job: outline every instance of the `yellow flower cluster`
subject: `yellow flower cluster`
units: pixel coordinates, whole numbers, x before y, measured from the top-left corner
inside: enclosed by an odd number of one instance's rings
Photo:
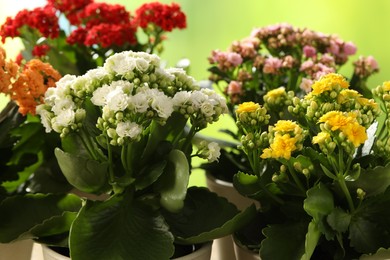
[[[339,135],[339,133],[342,133],[342,136],[346,136],[347,140],[355,146],[353,147],[357,147],[364,143],[367,139],[366,128],[358,123],[357,118],[357,112],[348,112],[334,111],[330,111],[324,115],[319,119],[319,123],[324,123],[321,128],[325,133],[320,134],[313,138],[313,143],[320,143],[327,138],[329,134],[332,135],[332,133]],[[328,135],[325,134],[328,133]]]
[[[311,95],[318,95],[326,91],[338,90],[339,88],[346,89],[350,86],[349,85],[348,81],[341,75],[334,73],[329,73],[331,74],[327,74],[322,77],[312,85],[312,90]]]
[[[270,127],[270,147],[264,149],[262,155],[260,156],[262,159],[273,158],[277,159],[279,158],[290,159],[293,152],[303,149],[302,143],[305,137],[305,133],[303,129],[295,122],[288,120],[279,120],[275,125]]]

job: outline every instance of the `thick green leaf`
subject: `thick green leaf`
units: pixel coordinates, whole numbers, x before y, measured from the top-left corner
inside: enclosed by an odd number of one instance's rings
[[[260,255],[261,259],[284,260],[288,259],[290,260],[301,259],[305,251],[305,236],[307,232],[308,222],[303,222],[288,223],[277,225],[272,225],[263,229],[263,234],[267,237],[261,242]]]
[[[70,194],[64,195],[58,195],[50,194],[46,195],[40,194],[28,194],[24,196],[19,195],[7,198],[0,203],[0,242],[5,243],[22,238],[35,237],[38,233],[31,233],[37,225],[41,225],[50,218],[63,215],[66,212],[77,212],[81,206],[81,201],[79,197]],[[44,230],[48,230],[51,226],[46,226]]]
[[[90,193],[98,193],[104,190],[108,182],[108,163],[106,162],[101,163],[97,161],[88,158],[76,156],[72,154],[65,152],[58,148],[55,148],[55,153],[61,170],[68,181],[71,184],[78,189],[85,192]]]
[[[351,215],[340,208],[334,208],[334,209],[327,217],[327,221],[330,226],[336,231],[339,233],[343,233],[347,231],[350,223],[351,221]]]
[[[141,190],[151,185],[156,182],[163,172],[167,164],[167,161],[161,161],[148,167],[143,171],[135,181],[135,185],[138,190]]]
[[[171,231],[180,243],[190,244],[193,243],[201,243],[231,234],[246,224],[255,216],[256,212],[255,206],[253,205],[240,213],[234,204],[228,202],[225,198],[221,197],[205,188],[197,187],[191,187],[188,191],[183,210],[179,213],[173,213],[165,212],[164,215],[170,227]]]
[[[377,260],[386,259],[390,259],[390,249],[380,248],[376,253],[368,255],[369,254],[365,254],[360,257],[359,260]]]
[[[131,201],[129,197],[115,196],[105,202],[95,201],[89,201],[84,205],[72,226],[70,236],[70,242],[71,258],[75,260],[84,259],[104,260],[108,259],[112,260],[121,259],[168,259],[174,253],[173,240],[173,235],[169,232],[168,227],[163,218],[160,214],[138,201]]]
[[[385,246],[386,242],[385,236],[389,236],[385,233],[388,232],[382,227],[364,218],[359,217],[357,218],[353,218],[349,230],[349,234],[350,244],[357,252],[362,253],[373,253],[377,251],[380,247]]]
[[[317,224],[312,220],[309,224],[308,226],[308,230],[306,235],[305,246],[305,252],[303,256],[300,258],[303,260],[310,260],[313,253],[317,246],[321,233],[318,228]]]
[[[255,175],[247,174],[242,172],[238,172],[238,173],[234,175],[233,182],[234,186],[241,195],[248,196],[254,195],[259,192],[260,188],[258,182],[258,177]]]
[[[347,186],[351,189],[355,189],[360,188],[365,192],[366,192],[366,196],[373,196],[384,192],[390,185],[390,164],[384,166],[378,166],[372,169],[361,169],[360,176],[356,181],[352,182],[347,182]]]
[[[325,185],[318,184],[307,191],[307,197],[304,201],[304,209],[317,223],[321,221],[323,217],[329,214],[333,211],[334,207],[334,202],[332,193],[328,189]]]
[[[189,179],[190,170],[187,158],[183,152],[179,150],[172,150],[168,156],[168,163],[164,170],[164,172],[157,181],[155,189],[160,193],[160,202],[163,207],[169,211],[173,212],[177,212],[182,208],[184,204],[184,200],[186,196]]]

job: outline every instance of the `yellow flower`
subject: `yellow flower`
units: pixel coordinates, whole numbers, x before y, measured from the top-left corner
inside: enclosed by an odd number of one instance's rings
[[[298,129],[300,129],[300,128],[297,123],[294,122],[290,120],[279,120],[275,125],[273,129],[274,131],[287,132],[294,132]]]
[[[386,81],[382,84],[383,88],[383,91],[390,91],[390,81]]]
[[[346,102],[350,99],[357,99],[362,96],[360,93],[354,90],[348,89],[343,89],[339,94],[337,98],[337,102],[340,104],[342,104]]]
[[[241,104],[240,104],[236,110],[236,113],[249,112],[253,112],[260,108],[260,105],[256,103],[252,102],[245,102]]]
[[[361,97],[362,98],[358,98],[357,100],[361,106],[362,104],[363,108],[365,106],[371,107],[374,111],[375,110],[379,109],[379,107],[377,103],[372,99],[369,99]]]
[[[318,135],[313,137],[312,142],[314,144],[321,144],[325,143],[326,140],[330,139],[330,137],[329,133],[325,132],[320,132]]]
[[[367,135],[365,127],[361,126],[359,123],[355,122],[348,124],[343,130],[343,132],[347,137],[349,141],[353,143],[355,147],[358,147],[359,145],[364,143],[367,139]]]
[[[323,115],[319,120],[319,122],[323,122],[331,126],[331,131],[335,131],[339,129],[341,130],[345,127],[352,122],[356,121],[356,114],[351,112],[346,115],[342,114],[344,113],[340,111],[331,111]]]
[[[285,88],[284,87],[281,87],[268,91],[266,95],[264,96],[264,100],[268,100],[269,99],[273,100],[281,96],[286,94]]]
[[[298,149],[297,148],[296,144],[297,142],[296,138],[292,137],[291,138],[289,134],[285,134],[283,135],[276,135],[274,139],[269,148],[263,149],[263,153],[260,157],[264,159],[269,158],[283,158],[287,159],[287,160],[291,158],[291,153]]]
[[[326,91],[330,91],[334,89],[338,86],[344,89],[348,88],[349,84],[343,76],[335,73],[331,73],[322,77],[312,85],[312,95],[318,95]]]

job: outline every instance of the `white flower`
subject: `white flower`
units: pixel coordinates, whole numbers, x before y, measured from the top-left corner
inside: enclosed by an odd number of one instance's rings
[[[140,58],[136,58],[138,59],[135,59],[135,65],[137,70],[141,72],[145,72],[147,71],[149,67],[149,63],[144,59]]]
[[[67,97],[59,98],[57,99],[54,105],[51,109],[57,116],[61,114],[65,111],[69,110],[73,110],[76,108],[76,104],[73,101],[71,96],[65,96]]]
[[[61,133],[62,129],[70,126],[74,123],[75,117],[75,113],[74,111],[69,109],[70,110],[64,110],[59,114],[55,117],[53,118],[52,123],[52,127],[56,132]]]
[[[195,110],[199,110],[200,106],[206,101],[208,100],[208,99],[207,95],[206,95],[200,91],[193,91],[191,95],[191,97],[192,105]]]
[[[127,122],[120,122],[117,124],[116,131],[119,137],[130,137],[131,139],[135,139],[142,133],[142,129],[141,126],[133,122],[125,121]]]
[[[91,100],[92,103],[97,106],[102,106],[106,105],[107,99],[107,95],[112,91],[112,87],[109,85],[104,85],[101,87],[96,89],[93,93]]]
[[[174,107],[180,107],[184,105],[184,104],[188,104],[191,100],[191,92],[185,91],[179,91],[181,92],[177,92],[173,98],[173,103]]]
[[[163,94],[161,95],[155,96],[152,101],[151,106],[157,113],[160,118],[167,119],[172,114],[173,110],[173,104],[171,98]]]
[[[135,95],[130,97],[129,100],[129,109],[135,112],[136,113],[142,113],[146,112],[149,107],[148,96],[144,93],[140,92],[142,93],[138,93]]]
[[[116,88],[110,92],[108,94],[106,98],[107,100],[107,104],[106,104],[109,108],[111,110],[115,112],[125,110],[128,104],[128,97],[123,91],[120,87],[118,87]]]
[[[129,57],[128,52],[120,52],[122,53],[117,53],[113,55],[108,58],[107,59],[104,65],[104,66],[108,71],[112,71],[116,73],[116,74],[123,75],[131,71],[133,71],[136,65],[134,58]]]
[[[204,101],[206,102],[204,102],[200,105],[200,109],[201,113],[205,115],[206,117],[210,117],[214,115],[215,113],[214,109],[214,105],[210,102]]]
[[[209,162],[217,161],[220,156],[220,148],[218,144],[219,143],[214,142],[210,142],[208,145],[208,156],[207,158]]]
[[[45,128],[45,132],[48,133],[52,131],[53,130],[51,126],[51,121],[53,114],[46,110],[45,105],[46,104],[41,104],[36,107],[36,112],[40,117],[41,122]]]

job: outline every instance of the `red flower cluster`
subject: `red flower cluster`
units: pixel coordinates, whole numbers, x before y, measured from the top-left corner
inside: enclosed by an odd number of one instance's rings
[[[93,0],[47,0],[48,4],[65,15],[68,20],[69,20],[70,24],[78,24],[79,22],[79,16],[83,9],[89,4],[93,2]]]
[[[69,36],[67,40],[69,44],[79,44],[88,46],[92,46],[94,44],[99,44],[104,48],[106,48],[114,45],[121,46],[127,43],[136,45],[137,41],[135,34],[137,29],[136,28],[131,21],[129,12],[121,5],[111,5],[104,3],[91,3],[86,5],[84,9],[78,13],[78,17],[75,25],[79,26]]]
[[[146,28],[149,23],[153,23],[161,28],[165,31],[171,31],[175,28],[181,29],[186,28],[186,17],[184,13],[180,10],[180,6],[176,3],[172,3],[171,6],[162,4],[158,2],[153,2],[151,3],[146,3],[144,4],[136,10],[136,19],[138,23],[141,28]]]
[[[7,17],[5,23],[1,26],[0,31],[0,36],[4,44],[6,37],[16,37],[20,36],[20,31],[21,27],[26,26],[35,29],[39,31],[43,37],[50,38],[55,38],[59,36],[59,29],[58,18],[54,10],[48,6],[36,8],[30,11],[25,9],[21,11],[13,18]]]

